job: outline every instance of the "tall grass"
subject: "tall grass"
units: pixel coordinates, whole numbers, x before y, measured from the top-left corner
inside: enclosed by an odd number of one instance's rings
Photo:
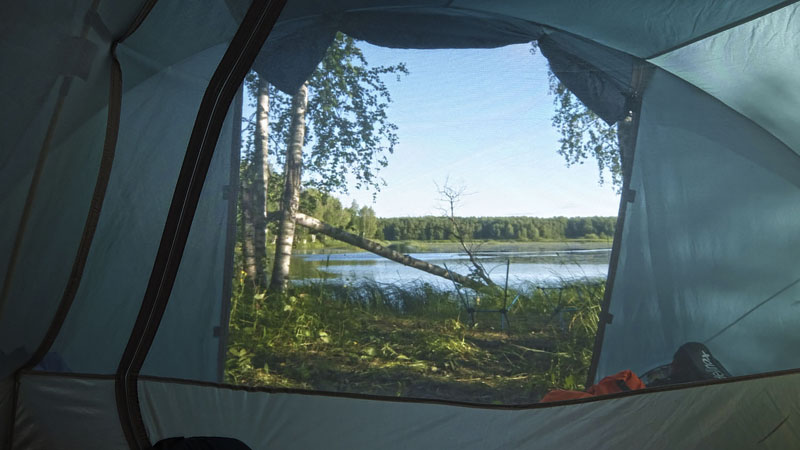
[[[250,290],[238,280],[238,285],[232,300],[226,376],[229,382],[250,384],[436,398],[493,403],[524,403],[536,401],[550,388],[582,388],[590,358],[604,285],[595,283],[572,283],[556,291],[527,286],[505,295],[499,288],[466,294],[478,312],[473,326],[456,292],[421,283],[400,286],[366,282],[353,285],[321,282],[292,286],[286,294],[270,295]],[[507,311],[511,326],[501,330],[500,314],[480,311],[501,308],[517,295],[519,300]]]

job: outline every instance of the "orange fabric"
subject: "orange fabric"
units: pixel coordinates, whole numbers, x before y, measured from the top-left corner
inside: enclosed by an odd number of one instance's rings
[[[555,389],[547,393],[539,402],[549,402],[570,400],[591,397],[594,395],[582,391]]]
[[[618,385],[620,381],[628,387],[628,390],[633,390],[644,389],[646,386],[631,370],[624,370],[616,374],[604,378],[596,384],[589,387],[585,392],[595,395],[604,395],[626,391]]]
[[[622,392],[628,390],[634,390],[643,389],[647,386],[630,370],[625,370],[615,374],[604,378],[596,384],[591,386],[585,391],[564,390],[558,389],[550,391],[544,396],[540,402],[546,402],[561,401],[577,399]],[[623,383],[628,389],[623,388]]]

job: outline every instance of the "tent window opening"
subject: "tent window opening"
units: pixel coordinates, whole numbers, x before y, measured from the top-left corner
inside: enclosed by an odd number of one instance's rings
[[[704,61],[701,47],[723,45],[710,39],[647,61],[576,35],[502,17],[438,14],[434,28],[426,14],[368,13],[361,10],[330,24],[322,16],[281,19],[260,51],[222,130],[169,306],[141,374],[259,386],[499,404],[531,404],[553,390],[606,392],[602,380],[623,381],[629,389],[797,368],[792,324],[797,314],[795,261],[799,159],[775,126],[738,103],[734,88],[691,69]]]
[[[621,171],[616,128],[590,111],[556,79],[538,45],[527,42],[487,49],[393,49],[370,44],[338,32],[309,76],[293,78],[257,60],[244,86],[236,232],[224,379],[228,383],[501,404],[534,403],[552,388],[583,389],[595,337],[619,203]]]

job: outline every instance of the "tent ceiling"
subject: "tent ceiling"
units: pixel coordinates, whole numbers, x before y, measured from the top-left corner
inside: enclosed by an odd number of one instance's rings
[[[489,0],[454,0],[449,7],[469,9],[508,15],[528,20],[576,34],[610,47],[644,58],[672,48],[782,3],[780,0],[750,0],[737,2],[724,0],[696,0],[690,1],[668,0],[570,0],[564,1],[532,0],[510,0],[501,2]]]
[[[797,75],[800,52],[800,3],[795,3],[752,21],[738,26],[651,60],[655,64],[702,89],[762,127],[800,154],[800,120],[797,107],[800,102],[800,79]]]

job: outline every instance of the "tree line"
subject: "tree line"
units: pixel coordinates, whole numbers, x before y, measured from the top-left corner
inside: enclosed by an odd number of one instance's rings
[[[301,191],[299,208],[300,212],[316,218],[330,225],[347,231],[364,238],[387,241],[402,241],[406,240],[433,241],[454,239],[451,218],[443,216],[401,217],[391,218],[379,218],[370,206],[359,206],[355,201],[348,207],[344,207],[338,199],[319,190],[311,188]],[[508,217],[457,217],[458,224],[465,238],[471,240],[517,240],[521,241],[583,239],[612,239],[617,217],[555,217],[547,218],[520,216]],[[298,230],[298,240],[301,242],[309,239],[307,230]],[[330,238],[319,236],[323,242]]]
[[[613,237],[616,217],[560,217],[546,218],[513,216],[515,217],[457,217],[461,231],[466,239],[477,240],[519,240],[524,241],[578,239],[605,239]],[[423,241],[440,240],[448,240],[452,238],[452,226],[449,218],[436,216],[385,218],[376,219],[379,225],[374,238],[391,241],[400,240],[419,240]]]

